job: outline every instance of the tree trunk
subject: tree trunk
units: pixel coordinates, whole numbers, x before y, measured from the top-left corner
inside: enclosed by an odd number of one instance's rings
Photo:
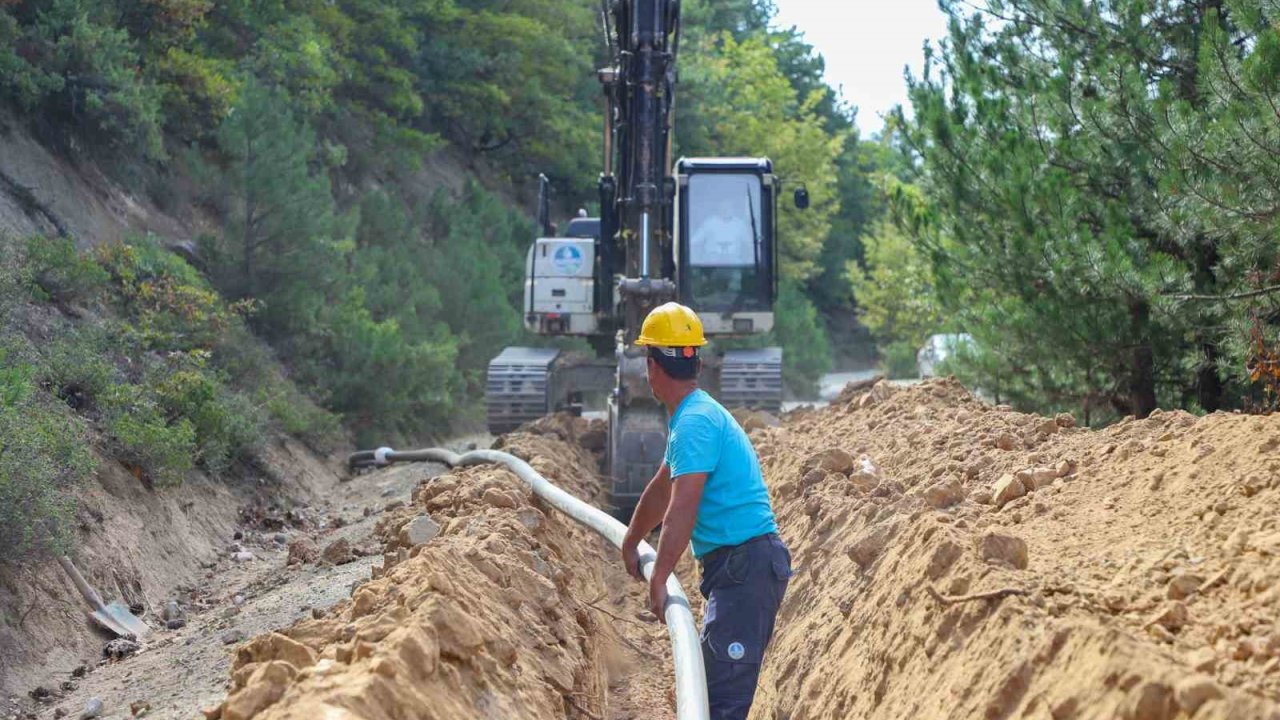
[[[1155,383],[1155,366],[1153,349],[1150,343],[1150,308],[1145,300],[1135,299],[1130,302],[1131,333],[1135,344],[1132,351],[1130,383],[1130,402],[1132,414],[1139,418],[1146,418],[1157,406]]]
[[[1198,404],[1207,412],[1213,412],[1221,409],[1223,405],[1224,384],[1218,372],[1217,361],[1221,355],[1215,344],[1206,342],[1202,345],[1203,357],[1201,364],[1197,372],[1197,380],[1196,395]]]

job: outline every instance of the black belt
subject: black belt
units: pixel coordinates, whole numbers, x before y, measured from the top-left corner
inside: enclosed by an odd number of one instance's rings
[[[719,554],[731,552],[735,549],[755,543],[769,541],[767,540],[778,538],[777,533],[772,532],[756,536],[736,545],[724,546],[720,546],[700,558],[700,562],[704,564],[714,560]]]

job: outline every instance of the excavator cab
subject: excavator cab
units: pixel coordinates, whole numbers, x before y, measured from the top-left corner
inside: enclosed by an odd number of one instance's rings
[[[745,336],[768,332],[773,327],[773,303],[776,297],[777,253],[774,230],[776,213],[775,190],[778,185],[768,158],[683,158],[676,163],[676,279],[679,301],[698,310],[708,336]]]

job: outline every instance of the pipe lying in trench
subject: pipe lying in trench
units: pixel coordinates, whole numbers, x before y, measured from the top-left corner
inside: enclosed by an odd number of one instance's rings
[[[473,450],[461,455],[444,449],[428,449],[412,451],[396,451],[386,447],[371,451],[359,451],[349,456],[348,464],[352,469],[383,466],[395,462],[439,462],[452,467],[491,464],[504,465],[530,486],[538,497],[604,537],[616,547],[621,547],[627,527],[604,511],[580,500],[549,482],[526,462],[510,454],[492,450]],[[704,663],[697,629],[687,596],[673,573],[667,580],[668,599],[664,607],[664,617],[672,644],[676,686],[677,720],[707,720],[709,712]],[[651,576],[657,554],[651,546],[643,540],[639,547],[642,574],[648,580]]]

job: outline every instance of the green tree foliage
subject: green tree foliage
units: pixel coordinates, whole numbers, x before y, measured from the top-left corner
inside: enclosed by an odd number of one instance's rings
[[[865,248],[865,266],[856,261],[848,261],[846,268],[862,321],[873,334],[893,376],[913,376],[916,352],[930,335],[941,331],[945,325],[932,280],[932,268],[906,235],[891,221],[883,219],[863,241]]]
[[[224,224],[201,240],[201,259],[217,290],[235,302],[219,303],[212,289],[166,269],[153,273],[137,247],[97,259],[111,273],[110,296],[132,317],[123,337],[159,353],[210,352],[211,365],[196,374],[231,384],[260,382],[239,340],[226,347],[244,320],[270,340],[301,385],[368,438],[383,442],[413,435],[475,402],[488,359],[522,335],[520,312],[524,253],[534,233],[529,221],[474,183],[452,196],[419,189],[425,156],[448,145],[456,158],[482,161],[490,184],[507,180],[522,188],[535,171],[546,171],[569,197],[590,197],[598,170],[602,103],[594,72],[606,59],[597,6],[560,0],[360,0],[265,2],[190,0],[41,0],[0,6],[0,91],[43,117],[60,112],[66,137],[101,136],[128,153],[143,149],[159,168],[163,188],[165,172],[191,172],[204,207]],[[829,343],[807,338],[815,297],[849,298],[846,279],[818,266],[857,255],[860,209],[841,210],[861,170],[849,113],[822,82],[822,60],[796,30],[772,30],[773,4],[767,0],[693,1],[684,10],[679,138],[689,153],[771,155],[790,189],[804,181],[815,203],[804,214],[784,203],[781,229],[787,290],[778,306],[779,326],[797,330],[783,341],[806,381],[829,362]],[[170,367],[161,384],[184,398],[116,396],[119,406],[190,416],[199,464],[223,454],[203,439],[217,427],[231,434],[202,382]],[[33,280],[35,289],[58,302],[79,302],[61,289],[86,287],[71,265]],[[263,391],[253,401],[282,419],[289,394]],[[167,163],[166,146],[189,148]]]
[[[1046,0],[1007,0],[967,17],[968,7],[950,3],[951,35],[909,89],[916,115],[903,138],[922,169],[919,182],[929,199],[916,235],[919,250],[930,259],[947,315],[977,338],[992,367],[1014,368],[1004,387],[1016,386],[1028,405],[1039,408],[1069,407],[1094,418],[1117,414],[1146,414],[1160,404],[1216,409],[1228,401],[1230,376],[1223,369],[1244,362],[1223,331],[1225,317],[1240,313],[1220,301],[1188,302],[1186,296],[1219,297],[1248,285],[1274,269],[1273,255],[1258,251],[1261,242],[1222,242],[1230,227],[1187,219],[1211,204],[1240,209],[1266,197],[1243,161],[1211,187],[1203,183],[1214,163],[1231,165],[1233,153],[1256,153],[1256,122],[1274,122],[1262,84],[1237,92],[1216,65],[1236,70],[1242,79],[1252,57],[1265,66],[1266,43],[1252,42],[1245,18],[1258,18],[1258,4],[1160,2],[1152,4],[1126,0],[1067,5]],[[1231,114],[1252,103],[1249,122]]]
[[[1238,382],[1247,382],[1267,351],[1280,346],[1280,249],[1275,240],[1280,227],[1277,220],[1280,144],[1280,83],[1280,41],[1274,29],[1280,21],[1280,7],[1258,0],[1239,0],[1206,9],[1194,72],[1195,92],[1169,92],[1163,103],[1161,135],[1170,153],[1161,182],[1162,229],[1183,244],[1201,248],[1195,277],[1175,306],[1178,311],[1198,316],[1202,323],[1224,326],[1211,347],[1221,374]]]
[[[423,265],[424,279],[439,291],[442,301],[442,316],[458,340],[458,361],[468,394],[474,398],[482,394],[487,362],[522,333],[519,308],[523,305],[524,262],[525,250],[535,232],[534,224],[507,209],[496,197],[471,183],[458,203],[452,203],[439,194],[433,203],[428,228],[435,241]]]
[[[0,7],[0,90],[23,107],[39,112],[46,122],[77,127],[99,139],[121,142],[157,159],[164,155],[161,133],[160,92],[154,83],[137,72],[139,54],[127,31],[117,26],[109,5],[73,0],[47,0]]]
[[[323,307],[335,296],[325,291],[333,285],[349,249],[350,223],[337,211],[328,175],[314,164],[316,141],[309,127],[295,117],[285,96],[252,82],[244,89],[240,103],[218,131],[220,166],[214,169],[209,198],[223,209],[227,223],[224,233],[209,248],[214,259],[219,286],[236,298],[253,298],[263,305],[254,322],[273,340],[289,340],[310,331]]]
[[[705,45],[689,53],[682,75],[682,92],[702,100],[678,125],[681,129],[681,153],[769,156],[782,174],[803,168],[811,198],[811,207],[803,212],[783,203],[778,231],[781,243],[782,271],[786,277],[803,280],[813,274],[838,203],[835,197],[835,160],[844,138],[828,135],[816,110],[828,91],[818,89],[806,97],[798,97],[789,80],[779,71],[776,59],[764,37],[752,37],[740,42],[727,35],[704,39]]]
[[[775,306],[776,322],[771,339],[784,349],[783,379],[791,389],[802,397],[814,397],[817,392],[817,386],[821,376],[832,369],[832,350],[826,333],[820,322],[816,308],[796,281],[785,280],[780,283],[778,300]]]

